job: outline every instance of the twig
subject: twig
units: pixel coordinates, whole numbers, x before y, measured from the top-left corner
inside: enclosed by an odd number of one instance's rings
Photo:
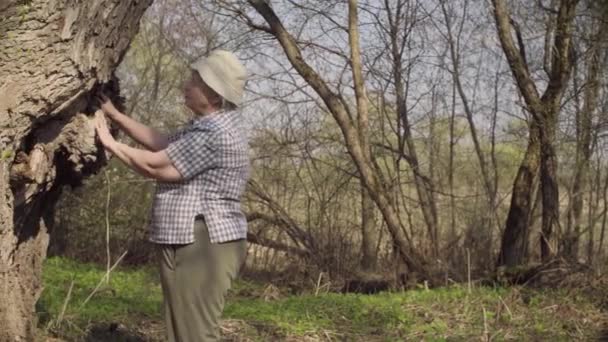
[[[62,309],[56,321],[55,325],[58,327],[61,323],[64,317],[65,312],[67,308],[68,303],[71,298],[71,294],[73,289],[74,282],[74,278],[72,280],[62,307]]]
[[[110,178],[108,175],[108,171],[104,173],[106,179],[107,185],[107,195],[105,211],[106,233],[106,247],[107,265],[106,270],[108,275],[107,280],[108,284],[110,280],[109,272],[111,263],[110,242],[110,232],[109,213],[109,209],[111,194]]]
[[[483,315],[484,327],[484,331],[483,340],[485,341],[489,341],[489,333],[487,324],[486,311],[484,306],[482,306]]]
[[[467,259],[467,270],[468,288],[468,293],[470,294],[472,293],[471,282],[471,267],[470,252],[468,248],[466,249]]]
[[[320,287],[321,279],[322,281],[323,272],[320,272],[319,275],[316,286],[315,293],[315,297],[318,296],[319,291]]]
[[[122,254],[117,260],[111,268],[107,271],[94,289],[89,295],[83,302],[80,306],[79,310],[83,308],[85,304],[89,301],[98,290],[102,284],[106,279],[109,279],[109,275],[120,262],[124,257],[127,253],[129,251],[126,251],[122,253]]]
[[[513,316],[513,315],[510,309],[506,303],[502,298],[500,295],[499,297],[498,297],[501,302],[505,308],[509,315],[512,320]]]

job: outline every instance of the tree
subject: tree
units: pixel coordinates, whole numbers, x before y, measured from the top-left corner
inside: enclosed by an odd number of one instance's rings
[[[484,30],[485,23],[477,23],[471,27],[471,18],[475,18],[480,13],[475,13],[475,2],[469,0],[451,1],[440,0],[440,5],[445,33],[441,34],[446,42],[446,54],[450,64],[445,66],[452,79],[454,97],[458,94],[462,110],[468,124],[471,139],[478,162],[482,185],[486,196],[486,204],[482,203],[481,211],[478,225],[481,229],[464,233],[468,236],[475,235],[477,240],[483,240],[487,247],[485,258],[493,258],[493,242],[494,231],[498,224],[497,204],[498,178],[498,171],[496,165],[496,137],[495,130],[497,109],[493,109],[492,128],[490,140],[491,144],[489,156],[483,149],[483,130],[478,129],[479,123],[484,118],[477,107],[478,99],[476,85],[480,83],[483,73],[490,70],[483,70],[484,61],[483,57],[479,57],[476,74],[473,79],[466,77],[467,58],[463,55],[474,51],[485,57],[485,49],[468,48],[470,52],[466,51],[466,42],[470,37]],[[453,193],[453,173],[451,170],[449,176],[450,192]],[[501,84],[498,76],[493,80],[495,89]],[[452,114],[456,109],[456,98],[452,99]],[[468,89],[466,81],[472,81],[472,90]],[[453,165],[453,155],[450,155],[450,165]],[[496,74],[500,73],[500,68],[496,68]],[[455,224],[453,215],[451,224]],[[450,204],[454,209],[454,201]],[[457,235],[452,233],[452,239]],[[453,154],[453,141],[451,150]]]
[[[582,226],[583,200],[589,181],[590,165],[595,143],[593,137],[598,134],[594,130],[593,124],[596,110],[598,106],[600,91],[600,81],[604,73],[604,69],[600,67],[606,58],[606,41],[602,34],[608,27],[608,22],[595,13],[602,13],[601,5],[596,2],[588,2],[589,18],[578,25],[581,32],[578,35],[581,41],[578,47],[577,59],[583,62],[583,83],[579,89],[575,86],[575,95],[576,157],[573,180],[571,187],[571,200],[568,211],[566,231],[560,245],[560,250],[567,259],[575,261],[579,258],[580,238],[583,232]],[[590,264],[593,260],[594,240],[594,225],[593,218],[588,224],[589,240],[587,258]],[[575,82],[581,73],[575,65]],[[582,105],[579,99],[579,93],[582,93]],[[590,202],[589,206],[592,213]]]
[[[357,101],[356,111],[352,114],[345,100],[341,95],[334,92],[323,79],[318,72],[307,63],[296,40],[287,30],[273,9],[269,6],[267,1],[259,0],[249,0],[250,5],[264,18],[267,25],[261,26],[250,21],[252,27],[272,35],[279,43],[292,66],[300,75],[316,92],[327,107],[340,128],[349,154],[356,165],[359,174],[374,201],[382,214],[395,245],[404,262],[411,271],[425,273],[422,258],[403,235],[398,214],[390,199],[388,190],[380,174],[376,171],[373,160],[370,154],[370,147],[365,133],[364,124],[367,120],[367,105],[361,72],[360,51],[358,51],[358,28],[354,26],[357,21],[356,2],[349,2],[349,39],[351,51],[351,58],[354,85]]]
[[[139,20],[152,0],[134,1],[105,0],[96,2],[50,1],[43,0],[21,1],[9,0],[0,4],[0,107],[0,148],[2,155],[0,174],[0,191],[3,199],[0,203],[0,329],[0,340],[33,340],[35,331],[34,306],[42,290],[40,276],[53,223],[53,208],[65,184],[74,185],[88,175],[97,171],[105,162],[105,156],[95,142],[95,134],[91,120],[93,96],[102,89],[116,100],[119,90],[113,75],[138,28]]]
[[[478,131],[475,124],[473,110],[463,85],[461,78],[460,62],[462,58],[460,48],[462,44],[461,39],[464,24],[468,14],[469,1],[465,0],[462,6],[462,18],[460,23],[452,23],[453,18],[449,14],[447,6],[447,1],[441,0],[441,8],[445,22],[447,32],[446,38],[449,48],[450,61],[452,68],[451,72],[454,84],[461,100],[464,111],[469,127],[471,136],[479,163],[480,170],[485,190],[488,200],[488,205],[490,212],[490,219],[494,220],[496,189],[496,179],[491,179],[489,167],[481,147]]]
[[[557,10],[548,9],[553,19],[554,36],[553,41],[545,47],[548,62],[545,69],[548,77],[546,90],[541,95],[530,71],[525,50],[525,46],[520,29],[511,16],[505,0],[493,0],[495,21],[501,45],[521,94],[525,101],[527,111],[531,114],[528,147],[513,185],[512,197],[498,262],[498,265],[514,266],[520,264],[524,261],[529,230],[528,223],[532,204],[533,182],[540,169],[542,200],[542,228],[540,241],[542,261],[546,261],[555,255],[556,249],[554,230],[559,224],[559,197],[557,179],[557,158],[554,145],[557,126],[557,117],[559,113],[563,94],[571,74],[572,28],[577,0],[560,0]],[[551,27],[547,31],[547,37],[551,36]],[[515,31],[517,43],[513,40],[513,31]]]
[[[439,252],[439,226],[433,180],[423,173],[414,140],[413,128],[410,110],[407,103],[408,83],[409,82],[404,71],[410,68],[404,62],[404,56],[408,53],[407,46],[409,42],[411,32],[417,21],[416,16],[417,5],[407,0],[400,0],[392,5],[387,1],[383,1],[383,9],[387,17],[388,25],[382,29],[387,30],[387,49],[391,64],[389,75],[390,82],[396,94],[397,132],[399,140],[399,155],[405,159],[411,168],[414,178],[414,183],[418,196],[421,210],[427,230],[433,256],[438,258]]]

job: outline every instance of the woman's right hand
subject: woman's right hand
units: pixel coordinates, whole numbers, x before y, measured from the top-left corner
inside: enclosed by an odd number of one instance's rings
[[[115,107],[112,102],[105,94],[101,93],[100,93],[97,98],[99,102],[100,106],[100,108],[110,119],[114,120],[120,113]]]

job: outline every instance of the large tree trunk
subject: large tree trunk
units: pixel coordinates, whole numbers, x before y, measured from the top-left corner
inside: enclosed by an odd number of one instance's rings
[[[536,112],[542,114],[542,123],[540,132],[541,140],[541,181],[543,200],[541,243],[541,258],[544,262],[548,261],[556,255],[558,242],[554,232],[560,227],[559,220],[559,196],[557,176],[557,157],[554,145],[555,141],[562,96],[570,78],[573,66],[572,59],[573,44],[572,39],[573,24],[578,0],[561,0],[556,14],[555,23],[554,44],[546,53],[551,54],[551,67],[548,71],[549,83],[541,99],[543,110]]]
[[[559,226],[559,193],[557,179],[557,157],[554,145],[556,125],[556,121],[553,123],[548,123],[541,132],[541,166],[540,170],[542,199],[542,222],[540,242],[541,252],[541,261],[548,261],[555,256],[557,249],[557,238],[554,230]],[[558,114],[554,111],[553,115]],[[552,122],[555,119],[551,118]]]
[[[431,243],[432,256],[437,257],[439,253],[438,221],[437,208],[434,193],[434,185],[429,177],[424,175],[420,165],[409,119],[401,73],[401,61],[394,60],[393,70],[394,70],[393,76],[395,81],[395,90],[397,94],[397,108],[400,125],[399,127],[403,130],[403,138],[405,146],[401,143],[399,144],[402,155],[407,157],[406,159],[412,170],[414,178],[414,183],[426,227],[427,228],[428,238]]]
[[[64,184],[77,184],[83,177],[97,171],[106,159],[96,142],[91,117],[90,95],[102,87],[112,96],[118,95],[118,87],[113,80],[113,72],[121,60],[138,27],[139,19],[152,0],[117,0],[82,1],[68,0],[39,0],[25,1],[9,0],[0,3],[0,128],[0,150],[2,154],[0,164],[0,228],[0,341],[33,340],[35,332],[35,304],[42,290],[41,281],[42,263],[46,255],[52,218],[52,210]]]
[[[538,174],[540,149],[538,130],[535,123],[532,123],[527,149],[519,168],[513,186],[511,198],[511,203],[507,218],[505,232],[504,230],[498,261],[498,265],[514,266],[525,263],[528,250],[528,244],[530,233],[529,224],[532,207],[533,187],[534,181]]]
[[[502,48],[520,92],[532,117],[530,139],[537,135],[540,143],[538,150],[540,161],[543,210],[541,240],[541,254],[543,261],[550,259],[556,251],[553,233],[559,222],[559,205],[557,175],[557,159],[555,153],[554,142],[558,115],[563,94],[568,82],[572,68],[571,58],[572,36],[572,26],[577,0],[560,0],[556,13],[553,44],[548,44],[545,53],[550,55],[551,65],[547,67],[548,85],[541,98],[536,84],[531,76],[526,58],[524,40],[515,21],[510,18],[510,14],[505,0],[493,0],[495,21]],[[516,217],[528,213],[533,187],[522,188],[531,181],[522,181],[527,177],[521,172],[533,172],[535,168],[529,168],[526,164],[531,157],[529,148],[520,168],[513,190],[512,204],[510,208],[503,238],[498,265],[514,266],[522,262],[523,250],[517,250],[527,238],[529,227],[523,225],[527,217]],[[517,46],[511,33],[514,29],[517,39]],[[526,206],[518,205],[527,202]],[[522,213],[522,208],[528,210]]]

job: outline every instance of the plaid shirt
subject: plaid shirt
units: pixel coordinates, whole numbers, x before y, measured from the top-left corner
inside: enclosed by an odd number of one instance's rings
[[[239,124],[242,119],[237,111],[218,113],[192,120],[189,125],[170,137],[166,152],[176,168],[182,175],[184,181],[176,182],[158,182],[150,217],[150,241],[163,244],[186,244],[194,242],[193,226],[196,217],[202,214],[208,227],[211,244],[246,238],[247,222],[240,206],[240,199],[249,177],[248,141]]]

